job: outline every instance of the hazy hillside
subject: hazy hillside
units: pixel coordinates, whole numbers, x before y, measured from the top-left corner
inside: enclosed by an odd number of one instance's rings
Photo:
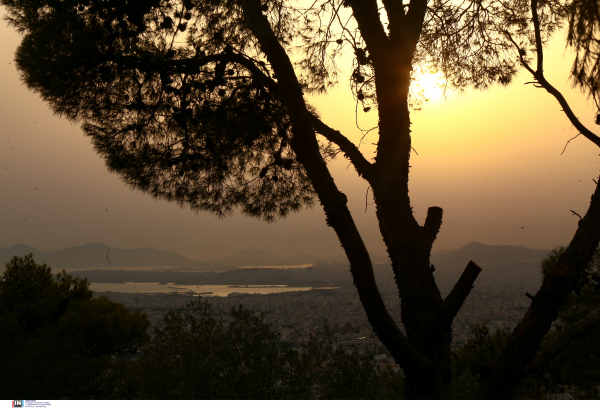
[[[319,259],[328,258],[341,258],[345,256],[334,230],[328,227],[324,226],[300,233],[282,237],[274,238],[261,244],[262,247],[272,253],[285,255],[308,254]],[[385,256],[386,252],[380,232],[376,230],[362,229],[361,235],[369,252]]]
[[[261,272],[260,266],[286,266],[318,263],[318,268],[326,275],[313,277],[325,281],[351,284],[351,280],[347,260],[330,257],[328,262],[316,255],[308,253],[301,253],[289,256],[277,256],[270,252],[257,249],[249,249],[237,252],[223,259],[205,260],[201,261],[188,258],[172,252],[158,250],[153,248],[143,248],[119,250],[100,243],[91,243],[86,245],[67,248],[51,252],[40,251],[27,245],[17,245],[0,250],[0,263],[5,264],[15,255],[21,256],[33,252],[35,261],[46,263],[57,271],[63,268],[71,270],[97,268],[111,269],[131,267],[146,268],[174,268],[180,272],[213,270],[222,271],[245,267],[259,267],[258,272],[268,281],[274,272]],[[446,293],[452,288],[470,259],[475,262],[484,269],[475,285],[478,288],[518,286],[531,291],[535,290],[540,283],[539,264],[548,251],[514,246],[495,246],[472,242],[461,248],[432,255],[432,262],[436,269],[434,276],[442,292]],[[395,290],[395,285],[388,258],[382,256],[372,255],[378,281],[385,286]]]
[[[549,250],[532,249],[520,246],[496,245],[488,245],[472,242],[456,250],[432,256],[431,261],[436,270],[434,276],[443,294],[447,293],[454,285],[471,259],[483,269],[475,284],[475,288],[498,289],[511,287],[517,288],[524,293],[526,291],[535,292],[541,283],[539,266],[542,259],[548,254]]]
[[[549,250],[544,250],[532,249],[521,246],[497,245],[487,245],[476,242],[472,242],[459,249],[432,256],[432,263],[443,264],[467,264],[470,259],[483,268],[497,265],[519,263],[533,263],[537,264],[548,254]]]
[[[135,267],[199,267],[206,266],[205,262],[194,260],[172,252],[159,250],[152,248],[126,249],[125,250],[115,249],[100,243],[91,243],[81,246],[77,246],[49,252],[40,251],[34,248],[21,244],[0,250],[0,264],[4,265],[15,255],[22,256],[32,252],[36,262],[45,263],[55,269],[68,268]]]
[[[39,262],[45,262],[47,252],[40,251],[34,248],[27,245],[22,244],[18,244],[7,248],[0,249],[0,266],[3,268],[6,263],[10,261],[13,256],[23,256],[31,253],[34,255],[34,259]]]

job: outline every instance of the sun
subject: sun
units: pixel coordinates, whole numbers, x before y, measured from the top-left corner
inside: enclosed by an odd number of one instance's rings
[[[444,97],[444,79],[442,73],[421,72],[417,72],[415,76],[415,81],[413,82],[414,92],[419,95],[422,91],[423,96],[430,101],[438,101]]]

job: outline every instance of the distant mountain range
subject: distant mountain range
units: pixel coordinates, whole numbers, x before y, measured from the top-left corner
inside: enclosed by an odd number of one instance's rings
[[[41,251],[27,245],[19,244],[0,250],[0,263],[3,265],[16,255],[21,256],[32,253],[35,261],[45,263],[53,268],[71,268],[147,267],[172,267],[176,266],[199,267],[205,266],[204,262],[191,259],[175,253],[151,248],[143,248],[122,250],[113,248],[101,243],[90,243],[82,246],[76,246],[49,252]]]
[[[160,250],[153,248],[121,249],[113,248],[101,243],[91,243],[81,246],[76,246],[54,251],[41,251],[28,245],[18,244],[8,248],[0,249],[0,265],[5,265],[14,256],[22,256],[32,253],[35,261],[39,263],[45,263],[54,269],[101,268],[137,267],[156,268],[216,268],[223,269],[250,266],[275,266],[298,265],[313,263],[319,261],[317,257],[304,254],[280,257],[265,251],[254,249],[247,249],[233,254],[222,259],[210,260],[199,260],[188,258],[173,252]]]
[[[309,264],[319,261],[318,257],[305,254],[280,257],[259,249],[247,249],[233,254],[222,259],[208,260],[196,260],[168,251],[164,251],[153,248],[121,249],[112,248],[102,243],[91,243],[81,246],[76,246],[49,252],[41,251],[27,245],[19,244],[0,250],[0,265],[4,265],[15,255],[22,256],[32,253],[36,262],[45,263],[55,269],[140,267],[153,268],[189,268],[208,269],[218,267],[222,269],[250,266],[277,266]],[[446,270],[462,269],[471,259],[483,268],[511,264],[526,264],[535,267],[549,251],[533,249],[519,246],[495,246],[472,242],[456,250],[433,254],[432,263]],[[371,254],[374,263],[388,263],[388,257]]]

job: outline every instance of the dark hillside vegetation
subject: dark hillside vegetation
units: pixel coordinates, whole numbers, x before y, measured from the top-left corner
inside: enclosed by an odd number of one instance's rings
[[[131,312],[121,304],[111,301],[104,297],[92,298],[88,280],[76,278],[64,273],[53,276],[49,267],[35,263],[30,255],[23,257],[15,257],[9,262],[0,278],[0,360],[4,364],[0,374],[0,395],[17,395],[29,399],[77,399],[98,397],[98,379],[110,366],[113,357],[125,353],[134,352],[148,340],[147,330],[149,322],[145,315],[138,312]]]
[[[4,395],[18,394],[29,399],[355,399],[393,399],[402,397],[402,375],[397,372],[383,370],[373,364],[373,354],[347,353],[330,339],[314,339],[299,352],[288,348],[279,341],[280,334],[241,307],[230,311],[234,322],[227,324],[209,314],[210,305],[200,299],[182,308],[167,312],[162,328],[156,328],[151,339],[147,333],[149,322],[144,314],[127,310],[124,306],[103,297],[93,299],[88,281],[63,273],[53,276],[49,267],[36,264],[30,256],[12,258],[0,279],[0,358],[6,365],[0,374],[0,392]]]

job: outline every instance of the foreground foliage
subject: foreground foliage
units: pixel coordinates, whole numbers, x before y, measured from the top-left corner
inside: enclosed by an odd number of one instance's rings
[[[261,316],[251,316],[248,311],[240,307],[231,311],[232,322],[228,324],[210,315],[210,304],[200,299],[182,308],[167,312],[162,327],[155,330],[151,340],[147,333],[149,322],[145,314],[129,311],[122,304],[110,301],[105,297],[93,298],[86,279],[75,278],[63,272],[54,276],[48,266],[36,264],[31,255],[12,258],[0,279],[0,358],[4,366],[0,376],[0,394],[5,395],[19,395],[29,399],[312,399],[397,399],[403,396],[402,375],[396,372],[383,370],[374,364],[372,354],[346,353],[329,333],[326,339],[312,339],[299,353],[279,343],[280,334],[264,323]]]
[[[596,325],[564,347],[554,360],[536,374],[547,380],[546,388],[558,390],[565,386],[574,386],[582,397],[591,398],[599,398],[598,389],[600,385],[600,352],[598,348],[600,341],[600,326]],[[597,250],[587,267],[575,290],[569,295],[559,313],[558,319],[554,323],[555,330],[546,336],[548,344],[555,339],[563,332],[588,316],[593,315],[600,305],[600,250]],[[546,274],[551,269],[566,248],[560,247],[553,250],[542,265],[542,273]]]
[[[105,297],[93,298],[88,281],[72,277],[64,272],[53,276],[49,267],[36,264],[31,254],[24,257],[14,257],[7,265],[0,279],[0,359],[3,365],[0,375],[0,395],[19,396],[29,399],[92,398],[97,391],[97,379],[110,365],[112,356],[136,350],[149,338],[146,332],[149,322],[144,314],[138,312],[132,313],[121,304],[109,300]]]
[[[46,265],[37,265],[30,256],[12,258],[0,280],[0,358],[7,364],[0,376],[0,390],[6,395],[15,393],[34,398],[121,399],[401,399],[405,397],[405,380],[402,372],[383,369],[374,362],[374,354],[344,351],[326,326],[324,337],[314,337],[298,351],[281,344],[279,333],[264,323],[261,315],[252,315],[240,306],[232,309],[230,323],[211,315],[209,302],[200,298],[184,307],[167,312],[161,327],[156,328],[151,340],[146,333],[149,323],[144,314],[129,312],[124,306],[102,297],[93,299],[86,280],[73,278],[64,272],[54,276]],[[576,338],[558,354],[557,358],[525,378],[516,389],[516,398],[546,398],[550,395],[576,389],[571,395],[577,398],[597,398],[600,329],[595,328]],[[493,374],[493,368],[511,334],[503,329],[492,333],[485,324],[472,327],[472,336],[464,346],[453,353],[450,397],[459,399],[480,398],[487,378]],[[557,329],[545,336],[543,348],[553,343],[564,328],[578,321],[597,305],[600,298],[600,252],[596,252],[575,292],[568,298],[555,323]],[[565,248],[557,248],[542,263],[542,275],[552,268]]]

